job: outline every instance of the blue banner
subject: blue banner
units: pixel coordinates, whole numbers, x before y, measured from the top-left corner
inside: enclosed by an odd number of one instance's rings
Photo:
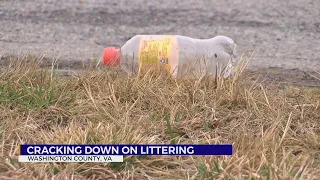
[[[225,144],[217,145],[197,145],[187,144],[173,145],[159,144],[149,145],[131,144],[123,144],[115,145],[107,144],[109,145],[103,144],[80,145],[74,144],[69,145],[63,144],[27,144],[23,145],[20,145],[20,155],[232,155],[232,145]]]

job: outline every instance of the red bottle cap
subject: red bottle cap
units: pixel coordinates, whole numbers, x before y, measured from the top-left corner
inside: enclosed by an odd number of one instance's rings
[[[114,47],[108,47],[104,49],[103,58],[104,64],[107,66],[116,66],[120,64],[119,49],[117,49]]]

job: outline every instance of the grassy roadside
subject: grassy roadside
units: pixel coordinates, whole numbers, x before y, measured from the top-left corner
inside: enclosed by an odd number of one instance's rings
[[[135,77],[120,76],[116,71],[107,71],[103,69],[89,69],[80,75],[70,76],[60,76],[39,68],[39,61],[35,60],[26,63],[24,59],[19,59],[0,72],[0,135],[1,140],[0,179],[33,179],[48,179],[54,177],[58,179],[170,179],[210,179],[214,178],[227,179],[315,179],[320,176],[320,94],[313,90],[290,89],[283,91],[276,88],[268,88],[258,83],[244,83],[241,74],[244,66],[240,66],[236,74],[228,80],[204,78],[199,80],[185,78],[174,80],[164,73],[158,72],[147,72]],[[126,157],[124,163],[18,163],[17,158],[17,145],[23,143],[98,143],[102,144],[117,143],[233,143],[234,155],[227,157]]]

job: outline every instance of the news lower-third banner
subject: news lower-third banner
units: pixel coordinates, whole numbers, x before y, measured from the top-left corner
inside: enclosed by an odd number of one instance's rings
[[[228,144],[208,145],[209,144],[201,145],[184,144],[174,145],[156,144],[152,145],[130,144],[121,144],[117,145],[109,144],[81,145],[73,144],[69,145],[63,144],[24,144],[19,146],[19,151],[20,155],[24,156],[33,155],[49,156],[56,155],[95,155],[101,155],[99,156],[108,155],[112,156],[121,155],[179,155],[228,155],[232,155],[232,145]]]

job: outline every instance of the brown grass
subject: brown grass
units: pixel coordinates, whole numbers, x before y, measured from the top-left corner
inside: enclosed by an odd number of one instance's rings
[[[308,179],[320,178],[320,94],[313,91],[292,88],[284,91],[257,83],[244,83],[241,74],[245,66],[240,65],[233,76],[228,79],[212,79],[208,77],[201,79],[180,78],[173,79],[165,73],[149,71],[130,78],[116,71],[103,68],[89,68],[79,75],[69,76],[60,76],[40,68],[41,60],[34,60],[28,56],[11,62],[10,66],[1,69],[0,80],[0,134],[1,140],[0,179],[165,179]],[[124,163],[21,163],[17,161],[17,144],[28,143],[59,143],[63,144],[74,143],[84,144],[89,143],[107,144],[112,143],[164,143],[168,144],[172,142],[177,143],[211,144],[226,143],[233,144],[234,154],[230,156],[193,156],[185,157],[175,156],[125,157]],[[250,58],[242,57],[244,64]]]

